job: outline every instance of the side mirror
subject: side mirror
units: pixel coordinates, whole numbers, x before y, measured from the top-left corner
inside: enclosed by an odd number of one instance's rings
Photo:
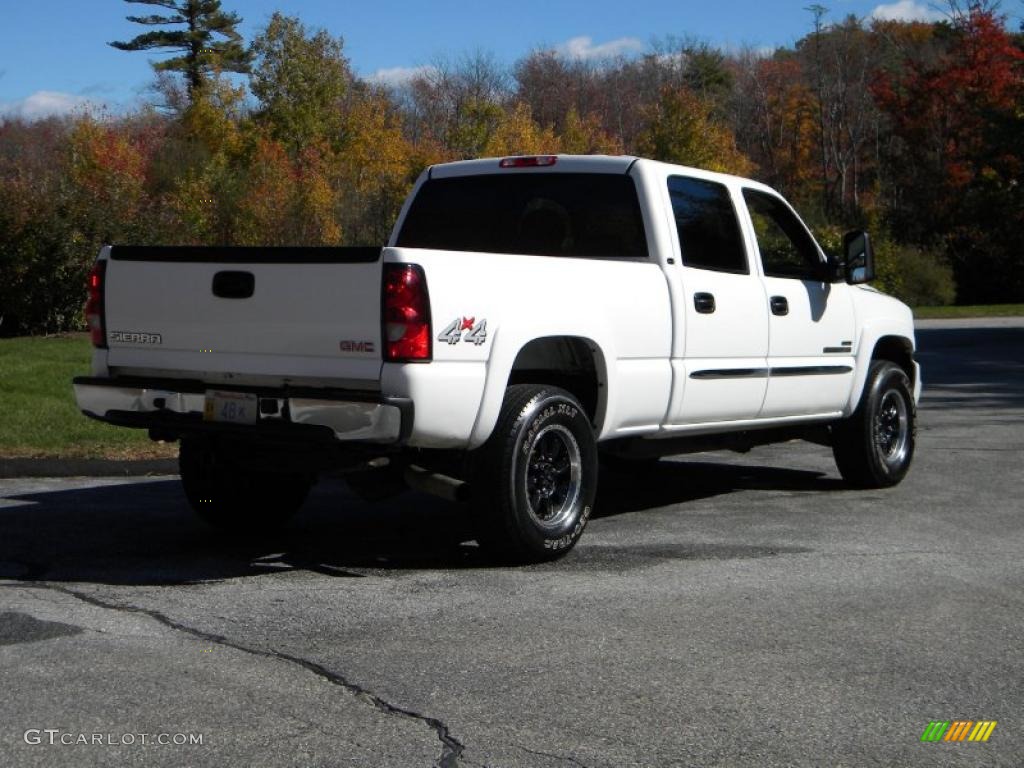
[[[867,283],[875,278],[874,256],[869,234],[864,231],[854,231],[847,233],[844,237],[844,257],[845,279],[847,283],[853,285]]]

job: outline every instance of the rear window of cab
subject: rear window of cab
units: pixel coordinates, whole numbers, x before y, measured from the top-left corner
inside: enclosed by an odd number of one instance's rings
[[[505,173],[426,180],[413,200],[396,242],[396,246],[445,250],[588,258],[648,258],[648,249],[636,187],[632,178],[623,174],[564,173]]]

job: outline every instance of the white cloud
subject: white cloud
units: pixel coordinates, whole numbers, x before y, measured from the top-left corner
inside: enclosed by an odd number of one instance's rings
[[[941,20],[944,16],[941,12],[915,0],[897,0],[896,2],[880,5],[872,11],[871,18],[880,20],[893,21],[912,21],[929,22]]]
[[[80,108],[89,107],[92,103],[88,98],[81,96],[62,92],[41,90],[36,92],[21,100],[0,103],[0,115],[21,117],[30,120],[59,115],[66,114]]]
[[[628,37],[620,38],[596,45],[590,36],[577,36],[555,47],[555,52],[567,58],[584,60],[593,59],[606,59],[641,51],[645,46],[639,39]]]
[[[368,76],[366,80],[372,83],[395,88],[402,87],[418,77],[429,75],[435,71],[434,67],[428,65],[416,67],[396,67],[380,69]]]

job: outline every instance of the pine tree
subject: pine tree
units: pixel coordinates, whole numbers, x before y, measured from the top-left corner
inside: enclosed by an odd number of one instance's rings
[[[235,13],[221,11],[221,0],[125,0],[125,2],[159,6],[171,12],[165,15],[127,16],[128,20],[146,26],[173,26],[184,25],[184,29],[161,29],[143,33],[128,41],[111,41],[110,46],[126,51],[153,50],[180,54],[171,58],[151,63],[155,70],[179,72],[185,75],[190,100],[193,101],[212,71],[248,73],[251,56],[243,45],[241,36],[236,28],[242,19]]]

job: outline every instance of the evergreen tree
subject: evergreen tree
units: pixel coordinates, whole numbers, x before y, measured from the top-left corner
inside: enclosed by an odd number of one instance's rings
[[[111,41],[110,46],[127,51],[152,50],[180,54],[171,58],[151,63],[155,70],[178,72],[185,75],[189,97],[193,102],[211,72],[248,73],[251,56],[243,45],[241,36],[236,28],[242,21],[237,14],[221,10],[221,0],[125,0],[125,2],[156,6],[166,9],[170,13],[141,16],[127,16],[128,20],[146,26],[184,26],[184,28],[162,29],[146,32],[128,41]]]

